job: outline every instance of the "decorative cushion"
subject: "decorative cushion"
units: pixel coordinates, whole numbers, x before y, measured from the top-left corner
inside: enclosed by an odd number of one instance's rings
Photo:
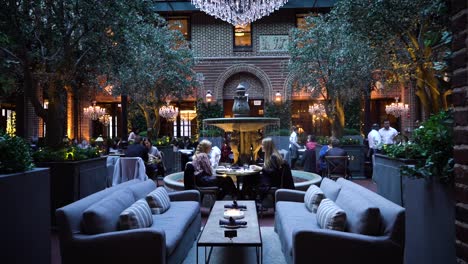
[[[322,182],[321,183],[320,188],[323,192],[325,195],[325,197],[330,199],[333,201],[335,201],[341,189],[341,185],[340,185],[334,181],[328,178],[323,178]]]
[[[304,197],[304,203],[307,209],[313,213],[316,213],[321,201],[325,198],[325,196],[323,192],[320,188],[315,185],[310,185],[310,186],[307,190]]]
[[[331,199],[325,198],[321,202],[318,208],[317,213],[317,221],[319,225],[322,229],[330,229],[340,231],[344,231],[346,224],[346,215],[345,211],[338,207]]]
[[[164,187],[159,187],[154,190],[154,191],[150,193],[146,196],[146,200],[153,214],[161,214],[168,210],[170,207],[170,199],[166,190]]]
[[[128,208],[123,211],[120,215],[119,222],[119,229],[124,230],[142,228],[148,227],[153,224],[153,220],[151,211],[145,199],[140,199],[133,204]]]
[[[95,203],[86,209],[83,213],[83,220],[82,224],[84,233],[89,234],[96,234],[115,231],[117,230],[120,214],[127,208],[135,202],[133,193],[128,189],[124,189],[115,192],[103,199]]]
[[[346,212],[347,217],[347,221],[346,228],[349,232],[362,234],[369,235],[378,235],[380,232],[381,221],[380,212],[379,208],[374,205],[368,200],[362,197],[356,192],[346,187],[341,190],[339,195],[335,203]]]

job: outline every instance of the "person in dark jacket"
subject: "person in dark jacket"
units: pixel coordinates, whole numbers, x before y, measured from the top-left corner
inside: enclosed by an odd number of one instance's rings
[[[133,144],[129,145],[125,153],[126,157],[138,157],[142,158],[145,163],[149,162],[148,161],[148,149],[140,143],[142,142],[142,141],[140,136],[136,136]]]

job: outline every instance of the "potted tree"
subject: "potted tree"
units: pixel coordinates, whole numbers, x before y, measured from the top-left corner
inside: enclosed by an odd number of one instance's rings
[[[49,182],[49,169],[45,168],[35,168],[29,151],[30,147],[25,140],[19,137],[13,136],[0,132],[0,199],[3,201],[0,204],[0,210],[7,213],[2,219],[2,224],[0,228],[2,249],[0,257],[5,263],[50,263],[51,258],[50,229]]]

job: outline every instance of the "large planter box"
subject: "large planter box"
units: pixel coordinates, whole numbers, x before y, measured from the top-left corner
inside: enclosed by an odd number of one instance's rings
[[[364,177],[365,151],[364,145],[342,145],[344,146],[340,146],[340,148],[344,149],[348,154],[351,158],[349,161],[349,169],[353,178],[360,177]],[[316,149],[315,147],[316,154],[317,164],[319,164],[319,158],[320,158],[319,154],[321,149],[323,145],[317,144]]]
[[[455,238],[455,210],[454,189],[453,184],[440,183],[438,179],[417,179],[404,177],[404,202],[406,210],[406,219],[405,264],[411,264],[428,263],[435,264],[456,263]]]
[[[404,193],[405,183],[407,178],[401,176],[400,171],[401,166],[406,165],[411,165],[416,163],[416,160],[401,159],[397,159],[389,157],[385,155],[379,154],[375,154],[373,164],[373,180],[377,186],[377,192],[378,194],[399,205],[404,206],[405,196],[404,198],[405,191]]]
[[[41,168],[26,172],[11,174],[0,174],[0,210],[3,214],[0,221],[0,243],[2,247],[0,251],[0,258],[2,263],[42,263],[46,264],[51,263],[50,207],[50,186],[49,169],[45,168]]]
[[[55,210],[94,193],[104,189],[107,187],[107,181],[106,157],[97,158],[79,161],[51,162],[45,162],[37,163],[36,166],[41,167],[50,167],[50,200],[52,224],[55,225]]]

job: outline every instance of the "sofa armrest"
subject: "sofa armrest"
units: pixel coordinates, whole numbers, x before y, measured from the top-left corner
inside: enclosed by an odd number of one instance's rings
[[[317,229],[312,230],[295,230],[293,233],[293,255],[294,263],[310,263],[311,258],[316,263],[357,263],[364,264],[383,263],[394,264],[403,263],[403,257],[404,249],[399,245],[395,243],[386,236],[381,236],[377,237],[345,232],[331,230]]]
[[[275,200],[276,202],[281,201],[301,202],[304,202],[304,198],[305,192],[303,191],[294,190],[286,189],[279,189],[275,194]]]
[[[166,252],[165,233],[162,229],[154,228],[144,228],[129,230],[112,232],[94,235],[75,234],[70,242],[62,245],[62,263],[95,263],[101,260],[105,263],[133,263],[142,262],[149,259],[155,263],[166,263]]]
[[[200,202],[200,193],[196,190],[187,190],[183,191],[180,191],[168,193],[171,201],[173,202],[176,201],[193,201]]]

